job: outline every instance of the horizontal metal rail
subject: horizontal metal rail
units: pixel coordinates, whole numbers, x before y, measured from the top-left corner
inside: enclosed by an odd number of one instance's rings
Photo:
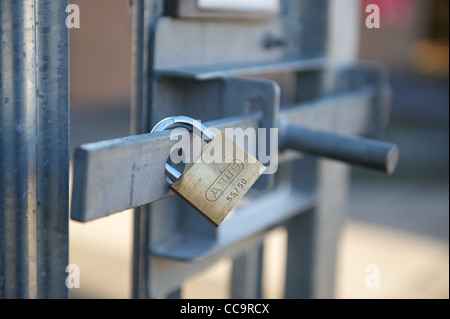
[[[265,74],[281,72],[294,72],[320,70],[326,69],[326,58],[313,58],[311,59],[305,59],[283,60],[271,62],[248,64],[235,64],[204,66],[196,66],[165,68],[156,69],[156,76],[161,77],[173,77],[200,80],[208,80],[232,76]]]
[[[170,140],[170,132],[162,132],[128,137],[83,145],[76,150],[74,161],[74,179],[71,217],[76,220],[85,222],[153,202],[174,195],[165,179],[165,166],[171,147],[179,141]],[[289,124],[302,125],[317,129],[325,129],[343,134],[356,135],[364,134],[371,120],[373,91],[367,87],[357,91],[333,96],[311,103],[304,104],[280,112],[280,116],[288,120]],[[262,115],[252,115],[225,119],[206,123],[206,126],[215,127],[220,129],[229,128],[259,128],[262,121]]]
[[[351,164],[365,167],[385,172],[388,174],[392,174],[396,168],[399,156],[399,150],[397,146],[390,143],[361,137],[326,132],[295,125],[287,125],[284,130],[282,145],[283,148],[299,150],[306,153],[318,156],[345,162]]]

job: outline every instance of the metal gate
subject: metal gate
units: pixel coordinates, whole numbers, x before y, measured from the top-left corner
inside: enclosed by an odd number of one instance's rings
[[[80,146],[75,152],[71,219],[86,222],[134,207],[133,298],[180,298],[182,282],[225,257],[233,259],[231,298],[261,298],[263,241],[267,232],[276,227],[284,227],[288,234],[285,298],[329,298],[333,296],[336,244],[343,222],[349,174],[349,167],[323,158],[328,158],[392,173],[397,163],[398,150],[395,145],[375,140],[387,125],[389,110],[389,89],[385,70],[380,65],[357,62],[359,1],[301,0],[264,1],[178,0],[133,0],[133,61],[132,136]],[[0,118],[0,191],[0,297],[67,298],[65,282],[67,260],[68,158],[68,50],[65,3],[38,0],[18,2],[7,0],[0,4],[1,65]],[[275,149],[276,156],[270,158],[269,165],[275,167],[272,174],[264,175],[230,216],[217,228],[172,192],[164,176],[164,167],[174,142],[168,132],[148,133],[162,118],[182,114],[202,121],[207,126],[222,128],[278,128],[278,140],[266,139],[266,149]]]

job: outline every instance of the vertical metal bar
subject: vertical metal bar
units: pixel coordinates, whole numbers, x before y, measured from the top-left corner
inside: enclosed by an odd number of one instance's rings
[[[314,297],[314,280],[313,276],[314,262],[314,255],[315,243],[314,239],[315,223],[315,211],[312,210],[299,215],[285,223],[288,235],[286,273],[285,298],[290,299],[302,299]]]
[[[334,296],[336,265],[336,260],[339,238],[342,231],[347,210],[346,206],[348,195],[350,172],[350,168],[342,163],[326,160],[320,160],[319,165],[318,188],[319,186],[318,203],[314,223],[314,266],[313,270],[314,286],[314,298],[328,299]],[[339,184],[339,187],[334,186]]]
[[[231,299],[253,299],[262,297],[262,270],[263,248],[262,242],[257,247],[243,255],[236,258],[233,262],[233,266],[231,284]]]
[[[144,64],[144,36],[145,32],[144,25],[145,8],[143,0],[133,0],[132,7],[133,16],[132,25],[132,76],[131,113],[131,134],[135,135],[143,132],[144,131],[146,115],[144,115],[145,111],[143,106],[144,96],[144,86],[143,86],[145,75]]]
[[[146,126],[143,122],[146,117],[141,114],[145,111],[144,102],[144,88],[143,83],[145,82],[144,69],[144,35],[145,31],[144,26],[144,18],[145,14],[144,9],[144,0],[133,0],[132,7],[133,16],[132,35],[132,70],[133,74],[132,83],[131,110],[131,134],[136,134],[143,133],[143,127]],[[140,207],[134,210],[133,252],[132,261],[133,265],[132,276],[132,298],[138,299],[145,294],[145,290],[146,284],[141,281],[146,281],[145,270],[145,240],[141,235],[144,229],[142,221],[144,218]]]
[[[335,264],[330,263],[317,270],[318,266],[317,258],[318,242],[322,242],[322,238],[326,235],[318,222],[319,208],[302,214],[290,220],[285,224],[288,234],[285,294],[285,298],[314,298],[319,296],[322,291],[332,291],[333,282],[320,283],[316,278],[333,273]],[[332,1],[325,0],[317,1],[302,1],[300,7],[300,17],[302,24],[301,55],[307,57],[325,56],[328,54],[330,37],[329,28],[330,5]],[[297,102],[318,98],[327,92],[327,73],[321,72],[297,73]],[[329,246],[323,254],[333,253],[336,237],[328,241]],[[308,182],[302,191],[310,191],[322,185],[313,185]],[[321,171],[314,166],[310,172]],[[310,175],[311,181],[317,179]]]
[[[149,116],[150,112],[150,104],[153,82],[151,79],[151,71],[153,67],[153,45],[151,27],[153,22],[159,13],[162,6],[161,0],[133,0],[132,55],[132,89],[131,112],[131,134],[141,134],[149,132],[151,123]],[[147,268],[148,249],[147,245],[149,236],[148,232],[149,212],[149,205],[134,209],[133,255],[132,288],[132,298],[147,298],[148,266]]]
[[[68,31],[65,25],[65,8],[69,1],[31,0],[5,0],[0,3],[0,226],[0,297],[11,298],[67,298],[67,289],[65,285],[65,270],[68,260],[68,215],[69,139],[68,108],[69,104],[68,71]]]
[[[181,288],[180,288],[178,289],[177,289],[173,291],[164,297],[166,297],[166,299],[181,299],[182,295],[181,294]]]
[[[301,1],[300,6],[300,17],[303,29],[302,28],[301,49],[301,53],[303,57],[310,57],[325,56],[327,48],[328,18],[328,14],[329,0],[315,0],[313,1]]]
[[[37,185],[38,207],[37,211],[38,241],[38,298],[68,298],[68,290],[64,282],[67,275],[65,271],[68,261],[69,159],[69,31],[65,25],[67,0],[36,0],[36,16],[37,20],[36,33],[37,55],[37,110],[38,114],[37,123]]]
[[[0,4],[0,165],[0,297],[7,298],[37,298],[37,278],[36,255],[37,231],[36,165],[37,153],[36,146],[37,138],[36,81],[35,0],[16,1],[12,0],[2,0]]]
[[[314,261],[316,225],[317,209],[311,209],[290,219],[284,223],[288,236],[287,241],[287,248],[285,282],[285,298],[289,299],[302,298],[313,298],[314,294],[314,282],[313,271],[315,266]],[[295,192],[316,196],[319,185],[319,178],[318,174],[319,168],[318,161],[314,158],[310,157],[306,157],[285,168],[286,169],[284,178],[293,180]],[[334,267],[334,265],[329,265],[329,267]]]

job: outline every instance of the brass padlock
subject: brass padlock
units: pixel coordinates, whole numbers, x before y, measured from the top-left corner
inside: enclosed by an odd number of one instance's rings
[[[156,125],[152,132],[179,127],[184,127],[194,132],[200,132],[208,143],[194,161],[181,173],[167,162],[165,168],[172,190],[202,214],[215,225],[219,226],[257,180],[266,168],[253,156],[247,152],[219,129],[215,134],[199,122],[187,117],[180,116],[165,119]],[[212,153],[219,154],[218,161],[207,161],[205,156]]]

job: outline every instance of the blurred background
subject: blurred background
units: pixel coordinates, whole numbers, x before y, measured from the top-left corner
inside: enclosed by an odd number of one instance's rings
[[[336,298],[449,298],[449,0],[361,0],[360,59],[380,61],[389,68],[393,93],[391,121],[383,139],[398,144],[401,151],[399,166],[395,174],[389,177],[357,168],[353,169],[346,224],[340,240],[337,267]],[[131,57],[131,9],[129,0],[74,0],[81,10],[81,29],[71,29],[71,151],[80,144],[130,135]],[[131,298],[132,212],[125,212],[85,224],[70,221],[70,262],[80,266],[81,289],[70,289],[70,298]],[[183,291],[183,298],[226,298],[231,264],[230,260],[223,260],[210,269],[186,282]],[[282,271],[270,261],[283,259],[286,234],[279,228],[267,235],[266,273],[267,283],[263,293],[265,298],[282,298],[284,279]],[[364,6],[371,3],[379,4],[381,11],[381,29],[367,29],[364,24]],[[365,284],[365,267],[374,263],[380,267],[380,288],[368,289]]]

